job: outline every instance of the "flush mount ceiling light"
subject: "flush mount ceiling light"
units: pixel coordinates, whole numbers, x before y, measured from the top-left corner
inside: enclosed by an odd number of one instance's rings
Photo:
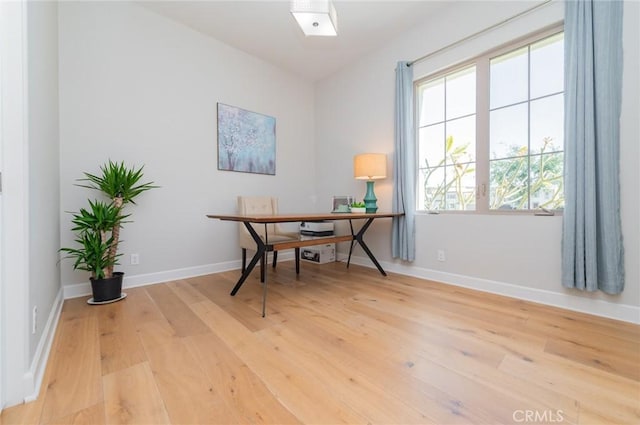
[[[335,8],[331,0],[292,0],[290,11],[306,36],[337,36],[337,17]]]

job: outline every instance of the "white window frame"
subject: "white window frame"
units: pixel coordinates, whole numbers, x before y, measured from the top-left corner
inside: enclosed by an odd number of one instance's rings
[[[414,81],[414,107],[416,172],[415,177],[416,187],[416,202],[415,209],[417,214],[434,213],[457,214],[528,215],[537,214],[542,215],[538,209],[503,210],[502,209],[489,209],[490,145],[490,60],[564,31],[564,24],[558,24],[510,42],[472,58],[440,70]],[[443,210],[433,211],[422,209],[418,204],[420,196],[417,191],[422,189],[419,160],[418,154],[420,125],[419,120],[419,99],[417,95],[419,86],[424,83],[453,73],[475,64],[476,80],[476,199],[476,210]],[[563,210],[553,210],[551,214],[561,214]]]

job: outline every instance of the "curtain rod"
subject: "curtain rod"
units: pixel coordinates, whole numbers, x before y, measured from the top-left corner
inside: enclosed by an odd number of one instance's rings
[[[487,32],[491,31],[538,9],[550,3],[553,0],[544,0],[543,2],[521,12],[504,20],[452,43],[416,59],[408,63],[407,66],[411,66],[417,63],[425,60],[442,52],[479,36]]]

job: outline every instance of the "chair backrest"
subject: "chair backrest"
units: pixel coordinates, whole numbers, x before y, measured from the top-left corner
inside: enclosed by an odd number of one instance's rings
[[[254,214],[278,214],[278,202],[277,198],[271,197],[253,197],[237,196],[238,212],[240,214],[245,214],[249,215]],[[273,224],[267,224],[267,230],[270,235],[276,234],[280,229]],[[265,225],[251,225],[259,235],[264,236],[265,230]],[[250,235],[243,223],[239,225],[241,235]]]

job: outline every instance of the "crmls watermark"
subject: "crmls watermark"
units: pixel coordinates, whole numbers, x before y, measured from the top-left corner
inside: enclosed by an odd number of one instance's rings
[[[515,410],[512,415],[513,420],[517,423],[560,423],[564,421],[564,414],[562,410]]]

